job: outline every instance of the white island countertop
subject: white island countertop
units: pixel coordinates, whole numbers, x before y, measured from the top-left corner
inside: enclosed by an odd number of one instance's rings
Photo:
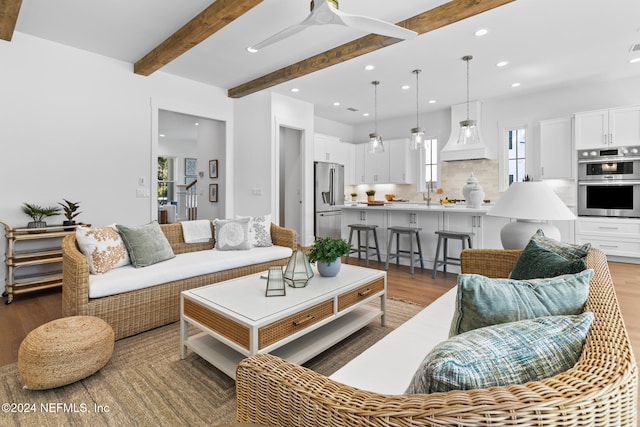
[[[379,210],[392,211],[399,210],[420,211],[441,212],[486,214],[494,204],[484,204],[477,208],[468,208],[465,203],[447,204],[443,205],[439,203],[433,203],[429,205],[425,202],[391,202],[378,205],[369,205],[366,203],[355,203],[346,203],[342,208],[343,210],[348,209],[360,210],[364,209],[369,210]]]

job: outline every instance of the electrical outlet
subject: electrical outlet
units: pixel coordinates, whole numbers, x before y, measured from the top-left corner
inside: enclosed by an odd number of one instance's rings
[[[256,188],[252,189],[252,195],[255,196],[261,196],[263,195],[263,191],[262,188]]]

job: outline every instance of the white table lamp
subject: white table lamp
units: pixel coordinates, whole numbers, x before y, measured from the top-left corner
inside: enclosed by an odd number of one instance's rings
[[[542,229],[546,236],[557,240],[561,239],[560,233],[557,227],[544,221],[553,220],[574,220],[576,217],[566,205],[545,182],[541,181],[514,182],[504,194],[487,213],[487,215],[517,219],[505,225],[501,230],[501,239],[504,249],[523,249],[538,229]]]

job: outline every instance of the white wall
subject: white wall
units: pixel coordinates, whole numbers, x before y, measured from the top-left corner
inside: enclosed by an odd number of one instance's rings
[[[353,126],[318,117],[314,117],[314,132],[318,134],[331,135],[340,138],[340,141],[352,143],[354,142],[354,130]]]
[[[0,181],[3,185],[0,218],[14,226],[24,226],[30,219],[20,212],[21,203],[30,202],[45,205],[55,205],[64,198],[81,202],[81,215],[76,219],[98,226],[116,222],[133,225],[148,222],[156,210],[151,183],[158,151],[151,143],[157,144],[157,117],[154,117],[152,103],[162,108],[221,120],[227,123],[225,140],[232,140],[232,100],[228,99],[224,90],[158,72],[149,77],[134,75],[133,65],[15,32],[12,42],[0,42],[0,84],[2,124],[0,128]],[[148,197],[137,198],[140,177]],[[62,216],[50,219],[49,223],[62,223]],[[0,256],[4,259],[4,244]]]

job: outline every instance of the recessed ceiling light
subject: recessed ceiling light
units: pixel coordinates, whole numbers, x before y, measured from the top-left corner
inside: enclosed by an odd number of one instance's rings
[[[517,82],[516,83],[512,83],[511,87],[519,87],[521,84]]]
[[[336,106],[340,106],[341,105],[340,102],[336,102],[338,101],[332,103],[334,104],[332,105]]]
[[[165,137],[165,134],[159,134],[160,137]]]
[[[496,64],[497,67],[503,67],[509,64],[508,63],[507,61],[501,61]]]
[[[363,113],[364,118],[365,117],[368,117],[369,115],[369,113]]]
[[[370,71],[375,69],[375,66],[370,64],[364,67],[365,70]]]
[[[200,124],[197,122],[195,122],[195,126],[198,126]]]
[[[477,30],[474,34],[477,36],[483,36],[487,34],[489,32],[488,29],[483,29],[485,28]]]
[[[292,87],[291,92],[295,93],[299,92],[299,88],[293,88]]]
[[[631,63],[636,63],[640,62],[640,57],[635,57],[637,58],[634,58],[628,61]]]
[[[432,99],[427,102],[430,104],[435,104],[436,102],[436,100],[434,99]]]
[[[407,90],[411,87],[408,85],[403,85],[401,88],[401,89],[406,90]]]
[[[258,52],[258,50],[251,47],[247,47],[246,50],[250,53],[254,53]]]

